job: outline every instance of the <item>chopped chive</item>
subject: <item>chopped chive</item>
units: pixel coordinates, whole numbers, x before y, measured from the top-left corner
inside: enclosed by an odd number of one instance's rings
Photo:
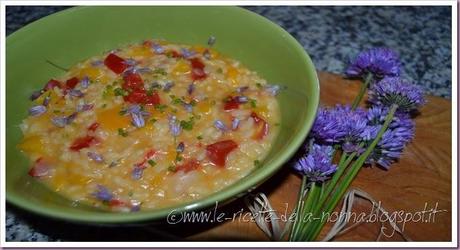
[[[152,167],[156,165],[156,162],[153,160],[151,159],[147,161],[150,166],[152,166]]]
[[[176,166],[172,165],[171,164],[168,168],[168,171],[172,172],[176,172]]]
[[[198,140],[202,140],[204,138],[202,137],[204,136],[201,135],[197,136],[197,138]]]
[[[161,104],[157,104],[159,105],[155,105],[154,108],[159,111],[162,112],[164,112],[167,107],[167,105]]]
[[[187,130],[189,131],[193,129],[194,123],[194,121],[193,116],[191,119],[187,121],[183,120],[180,121],[180,125],[182,129]]]
[[[179,162],[183,160],[183,157],[178,153],[175,160],[177,161],[175,162]]]
[[[106,108],[107,106],[107,104],[105,103],[100,107],[102,108]]]
[[[167,75],[167,73],[164,69],[160,68],[158,68],[153,71],[154,74]]]
[[[158,120],[154,118],[153,118],[149,121],[152,123],[154,123]]]
[[[223,72],[222,68],[218,68],[217,71],[217,73],[222,74]]]
[[[119,128],[118,130],[118,134],[121,136],[126,137],[128,136],[128,132],[123,128]]]
[[[133,195],[133,191],[129,191],[128,194],[129,197],[132,197]]]
[[[115,89],[114,90],[114,95],[117,96],[127,96],[128,94],[129,93],[125,90],[121,88],[117,88]]]
[[[263,87],[261,83],[257,82],[259,83],[256,83],[257,88],[259,88],[259,89]]]
[[[255,99],[251,99],[250,98],[249,103],[252,108],[256,108],[257,106],[257,101]]]

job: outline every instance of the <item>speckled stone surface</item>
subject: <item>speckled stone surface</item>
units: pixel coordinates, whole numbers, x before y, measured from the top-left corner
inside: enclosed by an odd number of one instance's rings
[[[322,7],[276,7],[257,6],[249,9],[264,16],[283,27],[299,41],[311,56],[318,70],[342,74],[348,61],[356,55],[361,50],[377,46],[384,46],[392,48],[398,52],[404,65],[403,77],[409,79],[423,87],[427,93],[447,98],[451,98],[451,12],[450,7]],[[98,240],[140,240],[147,241],[152,228],[108,228],[70,224],[29,215],[25,212],[11,206],[7,206],[6,221],[6,241],[32,241],[83,240],[87,241]],[[34,20],[66,8],[67,7],[32,7],[8,6],[6,10],[6,31],[8,35]],[[130,231],[130,235],[125,235],[126,230]]]

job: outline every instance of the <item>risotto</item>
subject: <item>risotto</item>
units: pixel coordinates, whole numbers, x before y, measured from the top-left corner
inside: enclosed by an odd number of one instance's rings
[[[61,77],[49,80],[42,89],[33,93],[31,97],[32,103],[28,116],[21,125],[24,137],[19,147],[33,162],[28,174],[71,200],[114,211],[134,211],[161,208],[205,197],[222,189],[242,178],[256,168],[267,154],[276,135],[280,117],[276,96],[281,87],[272,85],[237,61],[221,55],[211,47],[215,39],[210,38],[207,46],[193,46],[172,44],[161,40],[149,40],[142,43],[129,45],[89,59],[71,68]]]

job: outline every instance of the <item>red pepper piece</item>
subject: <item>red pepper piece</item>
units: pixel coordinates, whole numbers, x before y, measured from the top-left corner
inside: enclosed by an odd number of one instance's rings
[[[118,74],[120,74],[125,71],[128,66],[125,62],[126,61],[122,58],[112,53],[105,58],[104,63],[107,67],[115,73]]]
[[[224,104],[224,110],[226,111],[235,110],[233,109],[238,109],[240,104],[237,98],[233,97],[227,97]]]
[[[174,58],[178,58],[182,57],[182,55],[176,51],[174,50],[170,51],[167,53],[169,54]]]
[[[51,79],[51,81],[50,79],[46,85],[45,85],[44,89],[45,91],[55,88],[53,87],[57,87],[61,88],[61,82],[57,81],[58,80]]]
[[[67,80],[65,85],[65,89],[71,89],[75,88],[75,86],[79,83],[79,79],[77,77],[73,77]]]
[[[157,92],[155,90],[151,95],[147,95],[146,91],[144,90],[134,90],[128,95],[124,97],[124,100],[128,102],[133,103],[151,105],[155,105],[160,104],[160,98]]]
[[[96,122],[92,124],[87,128],[89,130],[87,131],[92,131],[93,132],[98,128],[100,124]]]
[[[155,156],[156,152],[155,150],[151,149],[148,151],[147,151],[145,155],[143,160],[140,163],[136,164],[138,166],[142,168],[145,168],[144,164],[149,160]]]
[[[198,58],[193,58],[188,60],[191,62],[192,69],[192,73],[191,75],[193,80],[202,80],[206,78],[207,76],[207,75],[204,71],[204,67],[205,67],[204,63]]]
[[[159,94],[155,91],[150,95],[151,96],[147,95],[147,98],[145,102],[146,105],[156,105],[160,104],[161,101],[160,98]]]
[[[92,136],[83,136],[85,137],[80,137],[74,140],[74,141],[70,147],[70,150],[75,151],[79,151],[84,148],[90,147],[90,146],[98,143],[98,141],[96,137]]]
[[[269,130],[269,125],[265,120],[260,117],[254,112],[253,113],[252,111],[251,116],[254,120],[256,127],[256,129],[252,137],[254,139],[260,140],[262,139],[268,134]]]
[[[112,207],[120,206],[124,206],[127,204],[123,201],[118,199],[111,199],[109,202],[109,206]]]
[[[144,88],[144,83],[140,75],[136,73],[129,73],[123,77],[124,80],[123,89],[128,90],[143,90]]]
[[[186,173],[200,168],[201,166],[198,160],[194,159],[190,159],[183,164],[177,166],[176,168],[176,172],[180,171],[184,171]]]
[[[224,167],[225,165],[227,155],[232,151],[238,147],[238,144],[232,140],[226,140],[218,142],[206,146],[206,152],[207,156],[213,164],[214,164],[219,167]]]
[[[150,48],[153,44],[153,42],[149,40],[145,40],[143,43],[143,46]]]
[[[40,159],[37,159],[31,169],[29,170],[28,175],[34,177],[44,177],[48,175],[49,173],[49,166],[44,162],[43,158],[38,158]]]

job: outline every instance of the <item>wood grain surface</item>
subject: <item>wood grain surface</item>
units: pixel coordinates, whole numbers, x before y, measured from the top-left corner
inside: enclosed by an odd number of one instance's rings
[[[451,172],[452,168],[451,153],[452,149],[451,130],[451,102],[441,98],[429,96],[427,105],[421,109],[421,114],[415,118],[416,122],[416,135],[414,141],[406,148],[400,161],[392,165],[389,171],[369,167],[361,169],[352,186],[363,190],[369,194],[377,201],[392,215],[396,213],[404,213],[404,218],[410,221],[397,223],[400,227],[404,227],[404,233],[415,241],[451,241],[451,226],[452,206],[451,201],[452,179]],[[218,209],[212,216],[223,214],[228,219],[224,222],[204,223],[178,223],[174,225],[166,225],[160,229],[163,233],[190,240],[208,241],[225,240],[254,241],[269,240],[254,222],[250,221],[246,207],[242,199],[239,199]],[[287,164],[283,169],[261,186],[254,193],[262,192],[266,194],[274,208],[282,216],[290,213],[295,204],[300,183],[300,179]],[[340,76],[327,73],[319,73],[321,85],[321,105],[330,105],[350,103],[358,91],[359,82],[344,79]],[[381,223],[363,223],[359,226],[335,238],[336,241],[374,241],[379,233]],[[404,240],[396,233],[392,233],[387,222],[385,234],[380,240],[385,241],[399,241]],[[368,214],[371,208],[369,203],[358,201],[353,211],[357,213],[364,212]],[[327,224],[321,233],[320,238],[324,236],[331,224]],[[435,208],[440,212],[434,213],[429,210]],[[421,216],[421,211],[426,211],[423,216],[423,222]],[[407,216],[413,216],[412,220]]]

